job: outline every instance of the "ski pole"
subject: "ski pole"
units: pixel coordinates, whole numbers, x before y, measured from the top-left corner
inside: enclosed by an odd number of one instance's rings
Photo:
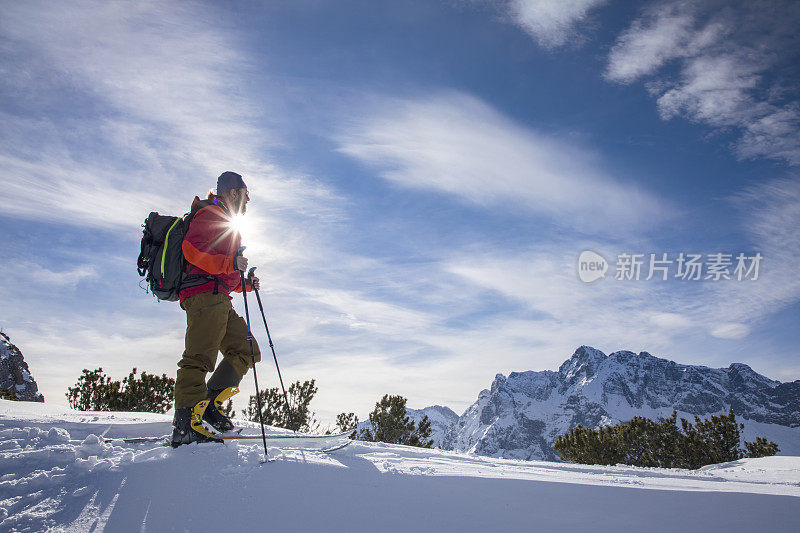
[[[244,300],[248,336],[247,337],[250,345],[251,359],[256,391],[257,406],[261,428],[263,445],[265,454],[265,460],[267,460],[268,456],[265,432],[263,418],[261,401],[257,378],[256,365],[254,354],[253,340],[250,323],[249,314],[249,310],[247,302],[244,272],[240,270],[241,287]],[[245,247],[241,247],[237,252],[238,256],[245,248]]]
[[[267,335],[270,348],[273,356],[287,408],[287,412],[290,423],[294,431],[297,431],[293,418],[292,414],[292,410],[289,402],[287,393],[284,385],[275,350],[268,327],[258,289],[254,289],[258,304],[262,317]],[[249,271],[249,276],[252,286],[252,279],[253,273],[256,267],[252,267]]]

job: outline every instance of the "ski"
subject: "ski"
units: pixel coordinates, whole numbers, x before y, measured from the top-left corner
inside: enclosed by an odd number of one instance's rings
[[[266,436],[267,442],[277,446],[282,445],[301,444],[297,448],[317,450],[327,452],[341,450],[353,442],[349,437],[353,431],[350,431],[332,435],[275,434]],[[131,443],[161,443],[170,446],[170,435],[159,437],[154,436],[121,438],[103,438],[106,443],[118,442]],[[223,442],[237,440],[262,440],[262,435],[253,435],[229,434],[214,437],[219,441]],[[329,443],[333,446],[325,446]]]

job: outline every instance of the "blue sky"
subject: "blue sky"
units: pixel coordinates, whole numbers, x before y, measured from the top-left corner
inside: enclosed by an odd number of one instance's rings
[[[135,266],[141,223],[149,211],[183,214],[194,196],[206,193],[223,170],[242,172],[252,192],[245,238],[252,264],[258,265],[271,329],[287,380],[317,378],[320,391],[313,407],[324,422],[343,410],[364,416],[383,393],[404,394],[412,407],[443,403],[461,412],[498,372],[555,369],[581,343],[605,350],[647,351],[676,361],[719,367],[740,361],[781,382],[799,379],[800,249],[796,233],[800,217],[797,3],[790,2],[473,1],[436,2],[114,2],[0,2],[0,184],[4,193],[0,325],[21,348],[48,402],[65,403],[64,393],[84,368],[101,367],[119,379],[133,367],[172,374],[183,346],[184,314],[176,304],[157,303],[139,288]],[[763,255],[758,280],[615,280],[614,264],[619,253],[666,254],[673,259],[680,253]],[[577,278],[577,257],[583,249],[598,252],[612,264],[606,278],[586,285]],[[268,361],[260,366],[260,380],[273,387],[277,378]],[[239,404],[253,391],[249,375]]]

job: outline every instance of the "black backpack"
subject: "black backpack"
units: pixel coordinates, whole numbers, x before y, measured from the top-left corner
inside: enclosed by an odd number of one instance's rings
[[[177,217],[151,212],[143,223],[143,236],[141,242],[141,249],[137,262],[138,272],[144,279],[150,292],[159,300],[174,301],[179,300],[179,292],[183,289],[203,284],[216,278],[212,276],[187,275],[188,264],[182,252],[182,243],[196,212],[212,203],[205,200],[194,204],[192,210],[182,217]]]

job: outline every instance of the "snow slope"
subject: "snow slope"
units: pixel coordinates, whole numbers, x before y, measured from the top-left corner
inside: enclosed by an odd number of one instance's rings
[[[175,450],[152,444],[105,443],[97,436],[116,437],[166,434],[170,426],[170,416],[136,413],[79,413],[63,407],[35,403],[0,401],[0,531],[216,531],[265,531],[465,531],[536,530],[694,531],[703,530],[748,531],[800,531],[800,457],[779,457],[743,460],[693,471],[590,466],[534,461],[517,461],[375,443],[356,443],[333,454],[282,447],[270,447],[271,462],[262,465],[261,441],[183,446]]]

